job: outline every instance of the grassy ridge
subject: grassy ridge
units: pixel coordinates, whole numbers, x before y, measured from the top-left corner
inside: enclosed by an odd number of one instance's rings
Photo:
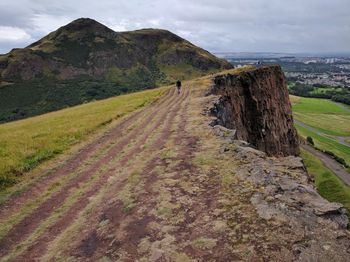
[[[82,18],[71,22],[25,48],[12,50],[9,54],[0,55],[0,96],[3,100],[0,104],[0,123],[22,119],[91,101],[98,100],[164,85],[170,84],[179,79],[189,79],[210,73],[232,68],[231,64],[194,45],[178,36],[166,30],[154,29],[149,29],[118,33],[94,20],[86,18]]]
[[[335,174],[325,167],[321,161],[316,157],[304,150],[302,150],[301,155],[304,161],[309,174],[314,177],[316,186],[321,196],[322,196],[330,201],[338,202],[343,204],[346,209],[350,212],[350,187],[346,186]]]
[[[156,89],[149,90],[90,103],[19,121],[0,125],[0,189],[3,189],[20,181],[24,178],[23,174],[37,166],[40,163],[54,156],[63,152],[73,145],[85,139],[90,134],[95,132],[102,127],[117,119],[129,113],[154,101],[162,95],[169,88],[164,87]]]

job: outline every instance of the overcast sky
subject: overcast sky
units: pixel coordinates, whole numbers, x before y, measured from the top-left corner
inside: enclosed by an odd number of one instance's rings
[[[150,27],[167,29],[212,52],[224,51],[247,52],[350,52],[350,0],[175,0],[160,0],[156,1],[140,0],[44,0],[0,0],[0,53],[5,53],[16,47],[23,47],[77,18],[82,17],[92,18],[104,24],[117,31],[124,31]]]

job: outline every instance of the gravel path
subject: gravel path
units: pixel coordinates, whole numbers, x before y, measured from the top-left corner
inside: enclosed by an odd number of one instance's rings
[[[350,137],[348,136],[334,136],[328,135],[323,133],[319,130],[306,124],[305,123],[298,120],[294,119],[294,122],[299,125],[309,130],[310,131],[314,132],[319,135],[327,138],[332,139],[345,146],[346,146],[350,147],[350,144],[346,141],[350,140]]]
[[[301,145],[301,147],[307,151],[320,159],[326,167],[336,174],[347,186],[350,186],[350,175],[342,165],[326,154],[317,150],[312,147],[308,145]]]

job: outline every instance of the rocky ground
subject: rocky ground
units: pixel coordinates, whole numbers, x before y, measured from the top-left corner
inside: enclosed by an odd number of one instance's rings
[[[41,177],[35,185],[26,189],[0,206],[0,261],[296,261],[346,261],[350,255],[350,234],[345,228],[348,220],[340,204],[330,203],[319,196],[309,180],[300,158],[296,157],[274,158],[254,149],[244,142],[233,140],[233,131],[220,126],[210,127],[213,119],[209,112],[218,97],[205,95],[211,85],[211,78],[203,78],[199,80],[186,82],[180,95],[172,90],[156,103],[126,118],[114,126],[105,134]]]

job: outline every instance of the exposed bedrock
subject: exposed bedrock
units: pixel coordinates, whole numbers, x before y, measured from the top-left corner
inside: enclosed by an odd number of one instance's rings
[[[293,120],[291,106],[288,95],[285,77],[280,66],[275,65],[246,70],[237,74],[227,74],[214,77],[214,85],[212,89],[212,93],[219,96],[219,98],[211,112],[218,118],[213,125],[218,124],[236,130],[235,139],[244,140],[248,142],[260,150],[264,151],[269,155],[279,156],[298,155],[299,151],[298,139],[296,130],[293,125]]]

